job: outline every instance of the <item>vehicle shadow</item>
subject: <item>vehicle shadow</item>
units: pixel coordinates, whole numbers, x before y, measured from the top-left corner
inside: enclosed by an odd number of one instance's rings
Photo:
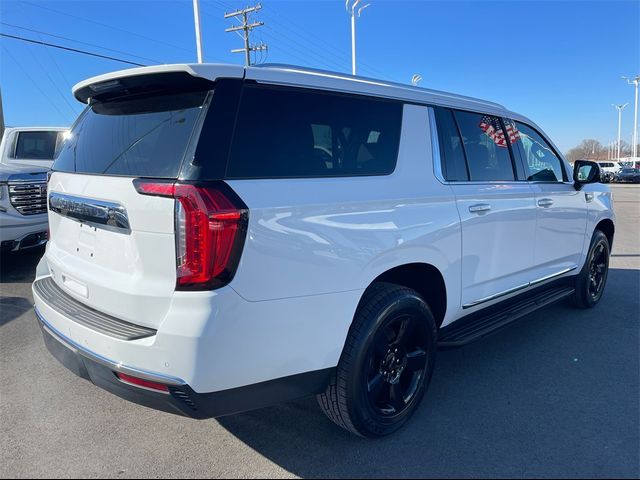
[[[33,304],[29,300],[22,297],[12,297],[2,296],[0,299],[0,327],[11,321],[19,317],[33,307]]]
[[[592,310],[577,310],[567,304],[559,304],[537,312],[493,335],[463,348],[440,352],[431,386],[420,409],[405,428],[388,439],[366,440],[347,434],[327,420],[312,398],[218,420],[221,425],[252,448],[291,473],[303,477],[558,477],[598,477],[637,478],[640,471],[640,417],[639,306],[640,270],[611,269],[606,293],[600,304]]]
[[[44,247],[38,247],[18,252],[8,252],[0,254],[0,283],[27,283],[34,280],[36,267],[40,259],[44,253]]]

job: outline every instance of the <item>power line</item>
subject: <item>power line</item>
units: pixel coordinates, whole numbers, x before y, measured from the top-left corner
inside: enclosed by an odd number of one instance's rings
[[[8,55],[13,61],[31,81],[39,92],[42,94],[51,105],[60,115],[62,117],[69,121],[69,117],[61,111],[56,104],[52,102],[51,98],[47,95],[43,91],[38,84],[24,68],[11,53],[7,47],[3,44],[2,47]]]
[[[69,81],[69,80],[55,59],[55,56],[51,53],[49,49],[45,49],[47,55],[53,62],[61,77],[65,83],[65,85],[69,91],[71,90],[73,83]],[[20,9],[23,11],[24,16],[30,20],[29,24],[32,28],[34,25],[32,13],[27,10],[23,4],[19,4]],[[42,34],[38,34],[38,40],[44,40]]]
[[[280,31],[270,27],[264,24],[265,29],[262,33],[267,37],[278,43],[278,48],[286,52],[290,56],[300,61],[300,65],[310,65],[309,56],[315,57],[315,62],[330,70],[342,70],[343,66],[305,47],[299,48],[297,46],[300,42],[294,40],[289,37]],[[224,9],[229,6],[223,2],[217,1],[217,4]],[[208,11],[203,11],[206,16],[213,16],[212,10]],[[264,50],[268,55],[268,50]]]
[[[101,49],[103,50],[121,54],[159,64],[164,63],[157,60],[152,59],[122,51],[109,48],[87,42],[82,41],[59,35],[21,26],[12,24],[5,22],[0,22],[0,24],[10,27],[27,31],[72,42],[76,43]]]
[[[62,11],[28,1],[22,0],[26,4],[30,5],[34,7],[46,10],[75,19],[91,23],[113,30],[122,32],[160,44],[174,48],[179,50],[191,52],[192,50],[182,47],[160,40],[145,36],[141,34],[107,24],[83,17],[75,15]]]
[[[267,50],[267,46],[265,44],[255,45],[250,45],[250,33],[253,29],[264,25],[264,22],[256,21],[258,22],[249,23],[249,15],[262,9],[261,4],[223,14],[225,19],[234,18],[241,22],[239,25],[225,29],[226,32],[238,32],[243,31],[242,35],[244,42],[244,48],[231,50],[232,53],[245,53],[245,65],[247,66],[251,65],[251,52],[261,52]],[[242,20],[239,19],[240,16]]]
[[[29,52],[31,56],[34,60],[34,63],[43,71],[45,75],[48,79],[51,84],[58,93],[63,100],[71,111],[75,117],[78,113],[65,94],[61,89],[58,84],[51,75],[48,68],[44,67],[41,62],[37,59],[36,55],[32,50],[32,46],[28,45],[26,48]]]
[[[351,60],[349,56],[344,50],[340,49],[333,44],[312,33],[310,30],[299,30],[299,24],[286,15],[281,11],[265,11],[265,16],[268,21],[276,24],[282,27],[281,31],[290,33],[300,40],[290,40],[298,44],[301,40],[316,49],[321,49],[328,52],[330,57],[339,61],[332,60],[333,64],[339,65],[340,70],[346,69],[342,62],[346,65],[350,64]],[[388,78],[388,76],[370,65],[359,60],[359,65],[365,70],[370,72],[375,76],[382,78]]]
[[[267,21],[281,27],[277,30],[266,25],[265,29],[269,31],[266,35],[272,37],[277,36],[281,37],[277,48],[287,51],[289,55],[303,62],[302,65],[309,65],[309,55],[315,58],[311,61],[318,62],[324,67],[331,70],[344,71],[352,59],[342,50],[318,36],[309,31],[299,29],[299,24],[284,15],[282,11],[264,10],[263,15]],[[370,72],[371,76],[389,79],[388,75],[361,61],[359,63],[363,71]],[[211,0],[219,7],[223,9],[231,8],[228,2],[220,0]],[[324,55],[320,51],[329,51],[329,55]],[[291,54],[292,48],[300,55]],[[283,48],[285,44],[289,49]],[[296,37],[289,36],[290,34]]]
[[[271,28],[266,28],[264,32],[264,36],[271,37],[275,43],[280,36],[279,44],[278,48],[288,52],[288,54],[301,61],[301,65],[308,65],[313,66],[313,64],[319,65],[323,68],[331,70],[341,70],[344,68],[334,61],[326,58],[310,50],[303,47],[298,47],[296,42],[293,41],[281,32]],[[297,52],[297,54],[291,53],[293,52]]]
[[[45,66],[42,62],[38,61],[37,55],[33,52],[32,45],[27,45],[26,48],[34,60],[38,67],[42,70],[53,86],[57,91],[73,115],[73,117],[76,117],[78,113],[76,106],[71,104],[71,103],[67,97],[71,87],[70,83],[66,78],[54,57],[51,53],[49,49],[44,49],[46,56],[51,60],[63,81],[66,85],[66,89],[67,95],[62,91],[57,82],[50,73],[50,69]],[[23,4],[18,6],[23,10]],[[39,35],[38,39],[42,40],[42,36]],[[30,16],[28,12],[25,16]]]
[[[82,54],[86,55],[105,59],[136,66],[146,66],[146,65],[125,60],[114,57],[108,56],[73,48],[67,47],[60,45],[50,43],[27,38],[4,33],[0,33],[0,36],[17,40],[30,43],[51,47]]]
[[[23,3],[61,15],[97,25],[112,30],[121,32],[159,44],[178,50],[191,53],[191,49],[180,46],[161,40],[154,38],[135,32],[111,25],[87,18],[75,15],[49,7],[28,1],[24,0],[21,0]],[[221,61],[221,59],[208,55],[206,56],[212,59]],[[177,4],[183,6],[181,3],[176,1]],[[136,56],[128,54],[131,56]]]

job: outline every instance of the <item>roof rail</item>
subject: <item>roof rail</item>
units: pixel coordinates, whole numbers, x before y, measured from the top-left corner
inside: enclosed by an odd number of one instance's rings
[[[472,97],[444,91],[424,88],[406,84],[358,75],[352,75],[347,73],[308,67],[303,67],[295,65],[278,63],[266,63],[264,64],[252,65],[251,68],[290,70],[300,73],[312,75],[330,75],[334,77],[349,81],[363,82],[368,82],[387,87],[401,89],[410,92],[443,96],[454,99],[464,100],[497,108],[506,110],[505,106],[496,102],[489,101]]]

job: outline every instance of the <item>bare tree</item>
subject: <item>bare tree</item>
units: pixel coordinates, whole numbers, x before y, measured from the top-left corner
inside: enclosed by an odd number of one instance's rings
[[[576,160],[580,159],[597,160],[602,160],[607,158],[607,148],[602,145],[597,139],[585,139],[577,146],[568,151],[566,154],[567,159],[572,163]]]

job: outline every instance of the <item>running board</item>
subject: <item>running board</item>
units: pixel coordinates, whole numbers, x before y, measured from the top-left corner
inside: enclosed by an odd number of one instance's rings
[[[461,319],[440,330],[438,344],[439,348],[450,348],[462,346],[488,335],[533,312],[541,308],[559,301],[573,294],[575,290],[572,286],[563,285],[525,293],[515,298],[488,308],[484,311],[477,312]]]

